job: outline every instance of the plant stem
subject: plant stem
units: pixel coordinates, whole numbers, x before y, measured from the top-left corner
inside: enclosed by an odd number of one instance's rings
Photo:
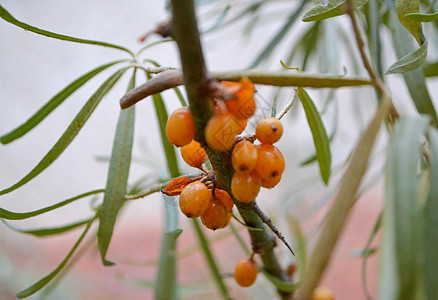
[[[200,42],[193,0],[172,0],[172,13],[173,19],[172,32],[172,36],[177,43],[179,49],[184,78],[184,82],[187,93],[196,133],[195,139],[205,148],[216,174],[218,187],[226,190],[232,195],[230,187],[233,170],[231,163],[231,152],[219,152],[209,148],[204,139],[204,129],[207,122],[213,113],[213,101],[211,101],[210,95],[208,87],[211,82],[207,74]],[[237,207],[242,217],[249,226],[262,229],[262,231],[249,231],[252,241],[253,249],[257,249],[261,256],[265,270],[270,274],[275,277],[285,281],[289,279],[287,274],[281,267],[273,251],[276,244],[276,238],[263,223],[254,211],[248,205],[235,201]],[[288,299],[290,294],[280,292],[282,299]]]

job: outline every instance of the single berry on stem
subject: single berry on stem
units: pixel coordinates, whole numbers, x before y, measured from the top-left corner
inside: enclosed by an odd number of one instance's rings
[[[184,214],[189,218],[195,218],[199,217],[204,214],[210,204],[211,192],[206,186],[205,184],[198,182],[194,182],[189,184],[185,187],[181,193],[179,201],[180,208],[183,214]]]
[[[241,127],[242,126],[238,120],[236,120],[234,116],[229,113],[225,113],[221,114],[215,115],[207,122],[205,129],[205,138],[208,145],[212,148],[216,150],[221,152],[228,151],[232,148],[235,142],[235,137],[242,132]]]
[[[237,200],[241,202],[248,203],[254,200],[257,196],[260,190],[261,184],[261,179],[254,171],[249,173],[245,173],[235,172],[232,178],[231,186],[231,190],[234,196]]]
[[[182,107],[175,110],[169,117],[166,124],[166,134],[170,142],[175,145],[179,147],[189,144],[193,140],[195,136],[195,129],[191,113],[189,107]]]
[[[236,172],[251,172],[255,168],[257,161],[257,148],[250,142],[246,140],[241,140],[243,141],[238,142],[233,149],[232,156],[232,163],[233,167]]]
[[[248,78],[244,77],[239,83],[226,81],[221,82],[230,89],[236,97],[236,99],[231,99],[226,101],[226,105],[229,112],[234,115],[238,119],[247,119],[251,117],[255,112],[256,108],[256,104],[253,95],[255,91],[254,85]]]
[[[335,299],[333,293],[329,290],[326,288],[322,287],[318,287],[313,291],[311,300],[333,300]]]
[[[245,259],[242,259],[237,263],[235,268],[234,277],[236,281],[240,286],[244,287],[248,287],[252,285],[255,281],[257,277],[258,270],[257,266],[253,260],[248,258],[243,258]]]
[[[209,206],[201,217],[201,221],[204,225],[206,227],[214,231],[215,229],[223,228],[226,224],[228,220],[228,213],[226,208],[224,204],[216,197],[212,197]]]
[[[231,212],[234,206],[234,202],[230,196],[227,191],[220,189],[216,188],[215,190],[214,188],[214,197],[218,198],[225,206],[227,210],[227,212]]]
[[[285,162],[282,154],[279,149],[272,145],[268,144],[262,144],[257,146],[257,162],[255,170],[262,179],[269,180],[273,179],[282,174],[284,170],[285,166]]]
[[[184,161],[189,165],[193,167],[198,168],[202,170],[202,166],[206,159],[206,153],[204,149],[197,141],[193,140],[192,142],[180,148],[181,154]]]
[[[255,134],[257,139],[263,144],[272,144],[276,142],[281,138],[283,131],[283,127],[281,123],[277,118],[270,117],[268,118],[264,118],[260,120],[259,121],[256,127]]]

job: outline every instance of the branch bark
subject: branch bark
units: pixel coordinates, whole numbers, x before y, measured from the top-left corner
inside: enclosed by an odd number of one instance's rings
[[[227,190],[231,196],[231,180],[233,173],[233,169],[231,163],[231,152],[219,152],[209,148],[204,139],[204,129],[207,122],[213,113],[213,101],[211,101],[210,88],[214,80],[208,77],[201,46],[197,24],[193,0],[172,0],[172,10],[173,22],[171,34],[178,45],[184,77],[184,82],[196,131],[195,139],[203,145],[211,162],[216,174],[218,187]],[[270,231],[262,222],[255,212],[248,205],[235,200],[236,205],[242,217],[249,226],[263,229],[260,231],[249,231],[253,248],[260,254],[263,264],[264,269],[270,274],[284,281],[288,281],[288,275],[281,267],[273,251],[276,244],[275,236]],[[289,294],[278,291],[283,299],[289,299]]]

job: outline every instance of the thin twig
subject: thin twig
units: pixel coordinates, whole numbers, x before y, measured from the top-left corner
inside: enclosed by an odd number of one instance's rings
[[[282,234],[276,227],[272,222],[270,218],[261,210],[255,202],[253,202],[251,206],[252,209],[259,217],[271,230],[285,245],[291,252],[294,256],[296,256],[295,255],[292,249]]]
[[[169,182],[165,182],[165,183],[155,185],[138,194],[134,195],[126,195],[125,198],[126,201],[139,199],[160,191],[164,188],[169,184]]]
[[[291,99],[284,109],[278,114],[276,118],[279,120],[288,112],[295,102],[298,95],[298,88],[294,88],[292,97]]]
[[[356,40],[358,47],[364,66],[368,73],[377,92],[382,99],[386,97],[390,98],[390,94],[384,83],[380,77],[378,76],[373,67],[371,61],[368,57],[365,51],[366,42],[361,30],[360,27],[359,21],[355,12],[352,0],[346,0],[346,13],[349,15],[351,22],[355,35]],[[399,118],[399,114],[397,110],[391,102],[389,114],[390,117],[389,120],[394,125],[395,120]]]

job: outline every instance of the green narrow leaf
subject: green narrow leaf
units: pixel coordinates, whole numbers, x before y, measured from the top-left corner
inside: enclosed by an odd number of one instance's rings
[[[390,66],[387,69],[384,74],[386,75],[391,74],[402,73],[416,69],[422,66],[426,60],[428,43],[427,40],[421,45],[421,47],[401,58]]]
[[[106,255],[111,238],[118,213],[125,201],[125,196],[127,192],[127,184],[131,160],[133,140],[135,115],[135,106],[131,106],[130,108],[120,111],[113,146],[107,179],[104,198],[101,213],[99,217],[98,241],[98,245],[103,264],[107,266],[114,264],[106,259]],[[127,89],[129,91],[135,87],[135,78],[136,70],[135,68]]]
[[[298,282],[300,282],[304,277],[307,266],[307,250],[306,239],[303,233],[297,220],[293,216],[289,216],[287,220],[295,238],[296,249],[295,250],[298,266]]]
[[[260,63],[269,57],[272,52],[283,39],[292,27],[294,23],[300,15],[302,10],[306,4],[308,0],[302,0],[298,6],[290,15],[287,19],[287,22],[283,26],[277,33],[269,42],[267,45],[257,57],[251,64],[249,68],[253,68],[257,67]]]
[[[438,123],[438,117],[432,100],[428,92],[428,88],[426,84],[424,75],[421,69],[418,69],[402,73],[412,99],[419,113],[425,114],[430,116],[436,127]],[[401,58],[413,50],[412,39],[410,35],[396,19],[392,10],[390,10],[390,22],[391,20],[390,28],[392,31],[392,37],[394,48],[398,57]]]
[[[382,242],[381,274],[386,275],[380,277],[380,299],[418,299],[416,295],[419,291],[419,286],[423,284],[419,273],[422,268],[422,256],[418,249],[421,242],[422,217],[420,213],[421,200],[419,199],[421,186],[418,170],[418,165],[421,152],[421,144],[423,135],[427,128],[429,121],[425,116],[409,119],[403,119],[396,124],[395,132],[389,147],[387,162],[386,187],[386,203],[384,213],[384,234]]]
[[[311,130],[315,146],[316,152],[316,156],[319,164],[321,176],[326,186],[328,183],[331,171],[331,161],[330,142],[328,137],[323,123],[321,117],[312,100],[305,90],[301,88],[298,88],[298,95],[303,105],[308,123]]]
[[[93,219],[89,219],[71,224],[59,227],[47,228],[42,229],[26,230],[21,229],[16,227],[1,219],[2,222],[10,229],[21,233],[28,234],[40,237],[49,236],[63,233],[71,230],[86,224],[92,220]]]
[[[7,210],[1,209],[0,207],[0,218],[10,220],[21,220],[37,216],[56,209],[60,207],[64,206],[79,199],[104,192],[105,190],[103,189],[99,189],[101,190],[96,190],[84,193],[74,197],[65,200],[56,204],[37,210],[29,212],[21,213],[12,212]]]
[[[429,192],[423,213],[425,220],[425,227],[424,238],[425,244],[424,248],[425,264],[424,274],[427,298],[430,299],[435,299],[438,294],[438,285],[436,284],[438,281],[438,258],[437,254],[438,244],[438,231],[436,230],[438,227],[438,178],[438,132],[436,129],[432,129],[429,134],[431,152],[430,163],[430,183]]]
[[[169,197],[163,194],[165,217],[165,225],[161,247],[160,257],[154,291],[154,299],[161,300],[177,300],[177,289],[176,276],[177,272],[176,259],[176,252],[177,239],[183,230],[178,228],[178,216],[179,212],[177,207],[167,204],[171,202],[173,197]]]
[[[196,233],[201,247],[203,251],[211,272],[216,283],[222,296],[222,298],[226,299],[230,299],[227,288],[222,279],[222,277],[218,267],[215,259],[210,249],[208,240],[205,236],[199,223],[198,219],[193,219],[192,223],[194,227]]]
[[[154,103],[155,110],[157,117],[159,125],[161,136],[162,144],[165,151],[168,169],[172,178],[179,176],[179,172],[178,167],[177,160],[174,147],[167,138],[166,131],[166,126],[168,115],[164,102],[160,93],[152,95]],[[151,75],[147,73],[147,79],[149,80],[151,79]]]
[[[187,103],[184,97],[178,87],[176,87],[172,89],[175,91],[175,92],[178,98],[179,99],[182,106],[185,107],[187,106]]]
[[[423,66],[423,70],[424,76],[429,77],[431,77],[438,76],[438,62],[433,62],[435,63],[427,63]]]
[[[328,4],[324,5],[318,4],[312,8],[307,11],[302,18],[302,21],[305,22],[318,21],[342,15],[346,13],[345,8],[347,0],[329,0]],[[354,8],[359,8],[363,6],[368,0],[352,0]]]
[[[363,258],[362,263],[362,282],[365,296],[370,300],[373,299],[370,294],[368,290],[367,273],[367,263],[369,256],[373,253],[373,249],[371,249],[371,244],[374,238],[382,226],[383,212],[381,212],[376,222],[368,239],[366,246],[365,246],[362,254],[361,254]]]
[[[229,226],[233,234],[237,240],[239,244],[243,250],[246,254],[248,256],[252,255],[251,254],[251,252],[241,236],[235,226],[231,221],[229,225]]]
[[[219,15],[217,18],[210,27],[203,30],[201,34],[205,35],[213,31],[220,26],[223,22],[231,7],[230,3],[229,5],[228,3],[225,8]]]
[[[262,270],[263,273],[270,282],[280,291],[288,293],[296,290],[299,288],[299,284],[290,282],[284,281],[274,276],[273,276],[264,270]]]
[[[120,78],[128,67],[126,67],[117,71],[107,79],[91,97],[81,109],[74,119],[60,138],[55,144],[36,166],[25,176],[19,181],[10,187],[0,191],[0,195],[6,194],[20,187],[28,182],[39,174],[49,166],[57,159],[73,140],[82,128],[97,106],[105,95],[114,85]]]
[[[421,35],[421,23],[410,18],[405,17],[406,14],[415,13],[420,13],[420,0],[395,0],[395,6],[398,18],[400,22],[414,37],[417,41],[420,46],[423,43]]]
[[[101,72],[110,67],[116,64],[127,61],[128,60],[118,60],[98,67],[83,75],[71,83],[66,87],[54,96],[32,116],[28,120],[18,127],[10,132],[0,137],[0,142],[3,144],[7,144],[21,137],[32,129],[36,126],[43,120],[56,108],[61,104],[72,94],[87,82]]]
[[[128,53],[134,57],[134,54],[128,49],[124,47],[104,42],[78,38],[60,34],[55,33],[35,27],[20,21],[16,19],[5,9],[0,4],[0,17],[6,21],[25,30],[41,35],[52,38],[71,42],[87,44],[102,46],[110,48],[118,49],[124,51]]]
[[[436,12],[431,14],[413,13],[409,13],[404,15],[405,18],[419,22],[430,22],[438,20],[438,12]]]
[[[85,229],[68,254],[61,263],[54,271],[31,286],[19,292],[16,296],[21,299],[28,297],[38,291],[49,283],[64,267],[67,263],[86,235],[90,228],[94,220],[96,219],[97,215],[89,221]]]

